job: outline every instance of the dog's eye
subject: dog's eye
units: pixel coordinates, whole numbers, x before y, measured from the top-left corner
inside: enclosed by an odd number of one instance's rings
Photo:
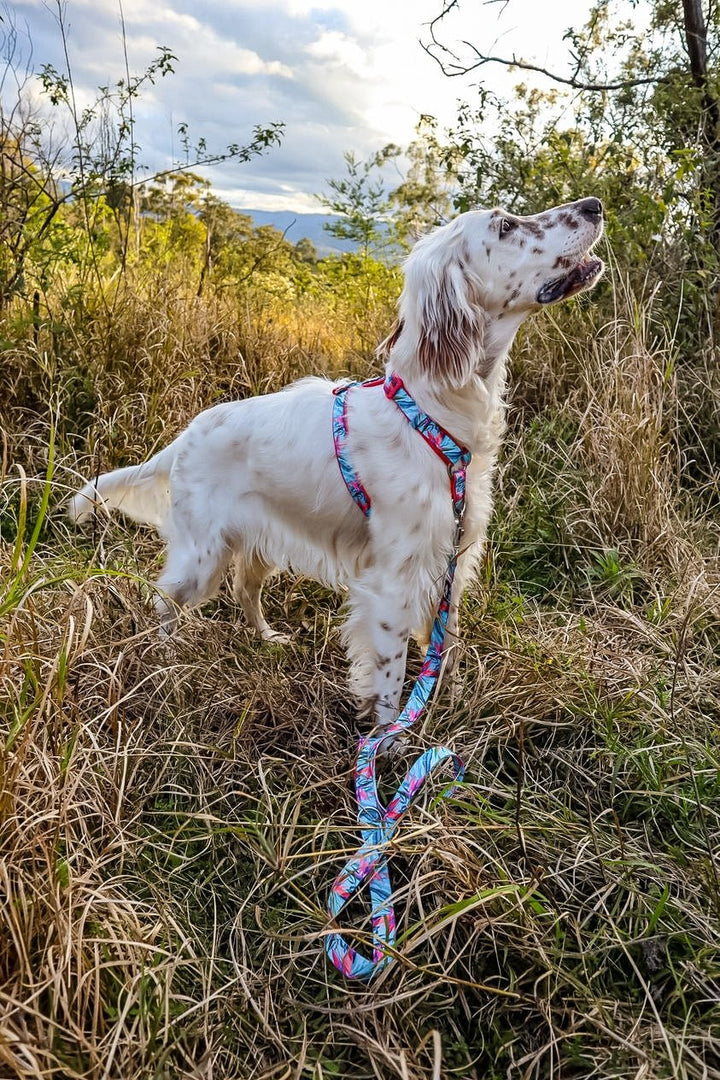
[[[500,223],[499,232],[501,237],[508,234],[515,229],[517,223],[507,218],[503,218]]]

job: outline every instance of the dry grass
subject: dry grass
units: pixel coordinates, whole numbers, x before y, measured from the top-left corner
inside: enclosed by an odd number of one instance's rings
[[[468,780],[457,799],[437,802],[437,787],[407,815],[391,865],[401,930],[398,961],[369,986],[348,985],[327,965],[322,951],[327,887],[357,841],[350,781],[357,726],[345,695],[334,598],[312,583],[282,577],[267,597],[272,622],[297,634],[288,648],[261,645],[243,629],[226,594],[184,623],[182,639],[171,652],[158,643],[149,598],[161,548],[145,531],[115,522],[88,533],[69,531],[57,507],[78,473],[141,457],[216,397],[262,391],[308,370],[358,369],[366,362],[335,317],[209,298],[191,301],[160,283],[153,292],[118,299],[112,328],[98,316],[54,333],[8,353],[3,378],[6,443],[2,511],[0,890],[0,1075],[49,1078],[434,1078],[695,1078],[720,1076],[720,893],[719,870],[720,585],[716,491],[687,483],[682,468],[679,356],[620,287],[614,318],[575,306],[560,324],[538,321],[515,351],[514,405],[485,575],[465,605],[463,685],[454,704],[443,696],[408,744],[451,743],[468,762]],[[45,519],[35,536],[54,416],[58,443]]]

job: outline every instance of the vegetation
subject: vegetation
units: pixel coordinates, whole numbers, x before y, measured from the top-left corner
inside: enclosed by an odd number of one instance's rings
[[[608,278],[591,294],[528,323],[513,352],[506,441],[484,570],[463,611],[464,658],[458,692],[444,691],[388,776],[421,744],[450,743],[468,763],[467,783],[448,803],[429,790],[400,829],[391,862],[401,929],[398,960],[369,986],[344,983],[323,958],[328,885],[358,841],[351,778],[358,726],[345,693],[335,598],[314,583],[283,575],[267,593],[269,620],[295,635],[289,647],[259,643],[240,622],[228,593],[186,619],[172,650],[158,641],[150,599],[162,548],[150,532],[116,520],[70,529],[61,506],[80,476],[143,459],[210,403],[278,388],[306,372],[365,375],[377,369],[372,349],[390,326],[400,270],[371,250],[324,260],[231,212],[197,174],[201,152],[174,174],[139,184],[136,158],[115,182],[86,120],[73,191],[61,185],[38,118],[13,110],[3,113],[0,182],[2,500],[0,510],[0,1075],[61,1080],[322,1077],[441,1078],[710,1078],[720,1076],[720,752],[719,375],[712,228],[697,210],[699,174],[677,157],[674,190],[634,145],[600,130],[591,155],[582,110],[567,129],[550,122],[547,102],[527,91],[494,141],[465,109],[450,140],[426,122],[411,151],[409,176],[387,197],[361,162],[351,161],[399,242],[475,189],[526,211],[581,194],[602,193],[608,207]],[[60,109],[71,103],[70,82],[47,72]],[[546,137],[529,140],[541,119]]]

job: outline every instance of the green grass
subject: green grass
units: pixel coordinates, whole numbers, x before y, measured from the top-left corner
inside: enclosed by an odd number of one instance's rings
[[[708,500],[693,499],[675,466],[674,384],[666,378],[667,355],[638,342],[619,316],[611,327],[566,323],[537,322],[515,351],[514,405],[498,485],[497,510],[481,578],[464,604],[462,678],[454,698],[445,689],[398,760],[382,767],[388,790],[417,750],[437,742],[452,745],[468,763],[467,781],[454,798],[444,801],[434,780],[399,829],[390,865],[400,926],[397,961],[368,986],[346,983],[326,962],[322,946],[328,886],[358,842],[351,777],[358,723],[346,696],[337,599],[313,583],[282,576],[267,592],[269,621],[296,634],[286,648],[260,643],[246,631],[225,591],[201,613],[189,614],[172,649],[158,641],[149,585],[160,565],[161,545],[147,531],[117,522],[78,532],[67,527],[59,506],[80,472],[142,456],[218,392],[262,390],[312,368],[362,369],[363,357],[330,344],[337,326],[270,331],[263,322],[244,326],[254,368],[241,388],[227,350],[237,315],[218,307],[158,318],[169,333],[162,364],[132,388],[135,303],[114,333],[119,354],[93,382],[97,411],[78,425],[73,364],[54,360],[55,410],[38,408],[45,377],[28,346],[19,347],[6,373],[0,612],[0,1075],[47,1078],[423,1078],[688,1078],[720,1077],[720,739],[720,576],[717,523]],[[212,324],[217,350],[202,381],[189,356]],[[329,363],[317,362],[302,342],[325,341]],[[368,935],[367,911],[354,905],[355,930]],[[50,411],[58,436],[51,462]]]

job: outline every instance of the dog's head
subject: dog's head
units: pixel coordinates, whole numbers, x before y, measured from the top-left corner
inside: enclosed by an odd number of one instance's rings
[[[586,198],[525,217],[510,214],[498,209],[466,212],[418,241],[407,259],[397,328],[380,348],[382,355],[397,347],[407,363],[412,354],[421,372],[431,380],[457,387],[465,384],[476,374],[485,375],[499,354],[505,352],[522,320],[533,311],[592,287],[604,270],[603,262],[590,254],[603,230],[603,208],[597,198]]]

